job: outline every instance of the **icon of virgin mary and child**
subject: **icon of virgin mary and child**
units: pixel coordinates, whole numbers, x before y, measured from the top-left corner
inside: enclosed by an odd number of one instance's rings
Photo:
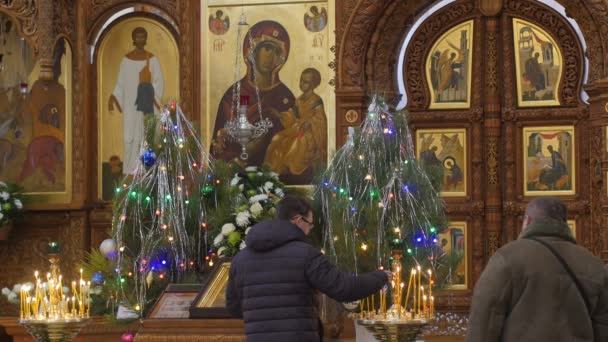
[[[262,103],[262,115],[271,119],[273,126],[267,133],[249,143],[246,147],[249,157],[245,162],[249,165],[267,165],[280,176],[281,180],[288,184],[310,184],[316,168],[324,168],[327,157],[327,121],[322,98],[313,91],[321,84],[321,74],[315,68],[306,68],[301,72],[299,86],[302,94],[296,99],[291,90],[280,80],[279,73],[288,59],[290,47],[289,35],[282,25],[274,21],[267,20],[256,23],[250,30],[252,41],[246,35],[243,45],[243,53],[247,66],[247,73],[240,81],[240,94],[249,96],[249,105],[247,115],[249,122],[254,124],[260,120],[256,91],[256,82],[259,89],[259,99]],[[239,158],[241,147],[235,140],[230,138],[224,128],[226,122],[232,119],[236,113],[232,113],[233,85],[225,92],[219,105],[214,129],[211,153],[215,158],[243,163]],[[246,57],[253,52],[253,61]]]

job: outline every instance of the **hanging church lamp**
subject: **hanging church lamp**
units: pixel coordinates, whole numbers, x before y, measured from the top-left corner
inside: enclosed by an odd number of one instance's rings
[[[241,38],[244,34],[248,40],[251,47],[255,46],[244,13],[242,13],[238,25],[238,30],[236,42],[236,48],[234,68],[235,72],[235,81],[233,85],[231,112],[231,118],[224,126],[230,137],[238,142],[241,146],[242,150],[240,156],[241,160],[248,160],[248,155],[246,148],[247,144],[267,133],[273,125],[272,121],[268,118],[263,118],[258,84],[254,73],[253,81],[257,103],[257,111],[259,115],[259,121],[253,124],[249,122],[247,115],[249,108],[249,96],[240,94],[241,67],[239,61],[241,46]],[[255,49],[252,48],[248,53],[247,58],[251,64],[255,66]]]

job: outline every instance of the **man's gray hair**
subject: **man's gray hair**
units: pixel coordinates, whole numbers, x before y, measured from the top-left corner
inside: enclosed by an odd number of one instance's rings
[[[565,222],[567,221],[567,208],[563,201],[558,198],[552,197],[538,197],[531,201],[527,206],[526,211],[526,215],[530,217],[533,220],[541,219],[546,218],[550,218]]]

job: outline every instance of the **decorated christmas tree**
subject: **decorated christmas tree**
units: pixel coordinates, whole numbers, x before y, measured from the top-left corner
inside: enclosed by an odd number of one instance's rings
[[[190,271],[200,271],[205,265],[209,246],[207,233],[206,206],[215,202],[215,188],[222,182],[214,177],[212,163],[195,130],[177,104],[173,100],[157,115],[147,115],[144,140],[141,145],[141,164],[127,177],[122,185],[116,188],[112,234],[117,250],[112,266],[114,273],[106,281],[113,285],[114,295],[121,305],[127,305],[140,316],[148,308],[148,304],[155,299],[155,295],[148,295],[147,291],[163,289],[168,282],[178,282]]]
[[[340,266],[353,272],[363,272],[383,267],[389,269],[394,252],[402,253],[402,279],[406,279],[412,267],[423,269],[423,277],[428,277],[428,270],[432,271],[432,279],[437,285],[449,282],[450,269],[458,262],[458,257],[445,252],[438,241],[438,234],[447,228],[443,202],[439,197],[443,172],[441,166],[427,165],[416,159],[412,138],[407,123],[407,113],[393,111],[384,100],[374,97],[369,106],[366,118],[358,131],[351,128],[348,141],[335,155],[317,187],[316,198],[320,203],[325,228],[323,238],[325,252]]]

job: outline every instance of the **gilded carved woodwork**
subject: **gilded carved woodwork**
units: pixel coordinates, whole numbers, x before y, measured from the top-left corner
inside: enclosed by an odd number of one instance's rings
[[[424,70],[426,66],[426,57],[433,41],[435,41],[448,27],[444,23],[458,23],[470,19],[474,14],[474,6],[470,1],[464,2],[461,1],[444,8],[438,11],[421,25],[411,39],[405,59],[404,64],[403,75],[406,85],[406,89],[408,96],[408,108],[411,110],[421,110],[426,108],[430,102],[430,95]],[[477,43],[477,38],[474,45],[475,52],[480,48]],[[474,35],[478,37],[480,29],[474,29]],[[477,93],[472,90],[472,97]],[[474,58],[479,54],[474,52]]]
[[[389,0],[363,0],[358,2],[354,10],[355,12],[348,22],[345,29],[348,33],[341,37],[337,37],[336,41],[340,41],[338,68],[338,83],[340,88],[354,88],[363,86],[364,76],[364,59],[372,32],[369,27],[375,27],[380,16]]]
[[[487,243],[487,254],[486,256],[488,259],[497,251],[500,246],[500,238],[497,232],[493,231],[489,231],[491,232],[488,232]]]
[[[562,78],[559,89],[560,89],[559,97],[561,105],[577,105],[579,100],[579,91],[582,85],[583,74],[584,70],[583,59],[583,52],[581,46],[575,33],[569,24],[557,13],[538,3],[518,0],[507,0],[505,4],[505,14],[515,16],[527,20],[540,26],[544,29],[553,34],[563,56],[563,71]],[[512,49],[512,44],[508,47]]]
[[[461,1],[449,4],[436,12],[420,25],[412,37],[408,46],[402,72],[408,96],[408,105],[412,127],[467,127],[470,141],[484,141],[484,144],[471,144],[471,179],[487,179],[486,183],[472,185],[469,198],[449,198],[446,209],[449,216],[467,217],[471,225],[472,239],[472,280],[479,276],[486,260],[500,245],[517,237],[526,205],[530,199],[522,195],[522,168],[521,133],[522,127],[544,124],[549,121],[576,126],[579,170],[576,196],[564,197],[571,214],[575,218],[580,231],[589,231],[592,236],[603,233],[592,231],[590,217],[594,210],[589,199],[591,187],[583,182],[592,175],[582,168],[592,169],[590,143],[587,106],[579,100],[583,71],[583,53],[576,35],[564,18],[538,2],[509,0],[494,2],[482,0]],[[353,10],[352,1],[337,1],[337,11],[340,18],[340,4],[353,13],[347,25],[337,25],[337,41],[343,42],[358,38],[357,44],[339,44],[337,79],[347,80],[339,82],[336,90],[341,120],[348,109],[345,103],[353,101],[353,94],[346,90],[362,87],[362,94],[380,89],[396,93],[396,66],[402,42],[416,17],[425,11],[424,5],[416,6],[406,2],[386,2],[383,11],[359,5],[370,3],[360,0]],[[512,26],[512,16],[520,17],[541,26],[555,37],[564,56],[563,78],[558,94],[563,107],[521,109],[517,107]],[[450,26],[471,18],[475,20],[473,55],[475,66],[472,87],[471,110],[427,110],[429,96],[426,75],[423,71],[427,54],[434,41]],[[607,0],[563,0],[567,13],[577,21],[586,39],[591,80],[605,74],[608,55],[598,29],[608,34]],[[496,212],[502,217],[501,226],[497,231],[489,230],[487,219],[489,209],[494,222]],[[351,29],[354,23],[371,25],[372,35]],[[495,20],[496,31],[480,26],[487,20]],[[343,69],[346,64],[356,60],[360,67]],[[488,119],[500,119],[488,127]],[[481,204],[475,209],[467,201]],[[608,203],[602,207],[602,212],[608,212]],[[345,56],[357,56],[346,62]],[[601,164],[608,170],[608,160]],[[596,12],[592,16],[590,8],[595,8]],[[365,54],[365,64],[359,61]]]
[[[0,11],[6,13],[17,21],[19,29],[22,35],[28,42],[32,48],[35,55],[39,55],[39,44],[40,40],[39,36],[40,34],[38,25],[39,25],[38,17],[39,11],[39,1],[8,0],[8,1],[0,1]]]
[[[486,94],[496,94],[498,91],[498,79],[497,58],[497,54],[498,50],[497,45],[497,36],[496,32],[488,32],[486,42],[486,51],[487,51],[485,63],[486,63],[486,77],[485,81],[486,89]]]
[[[499,183],[498,178],[498,168],[499,164],[498,159],[498,137],[489,137],[487,140],[487,154],[486,158],[487,168],[487,180],[488,184],[492,185],[496,185]]]
[[[75,17],[76,5],[74,1],[68,0],[60,0],[58,1],[54,1],[53,24],[53,31],[57,37],[57,35],[63,35],[68,38],[68,39],[72,45],[76,40],[76,34]]]

